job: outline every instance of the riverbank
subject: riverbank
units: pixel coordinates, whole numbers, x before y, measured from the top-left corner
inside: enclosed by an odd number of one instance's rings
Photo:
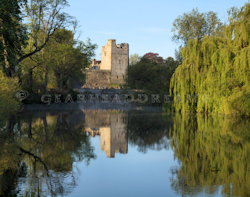
[[[105,102],[99,101],[91,101],[87,100],[89,101],[82,103],[73,102],[75,103],[53,103],[49,105],[47,104],[35,104],[23,105],[21,109],[21,111],[45,111],[49,110],[60,111],[70,110],[83,109],[89,109],[96,110],[100,109],[107,110],[137,110],[156,111],[163,112],[162,107],[158,106],[139,106],[135,103],[128,102],[124,101],[116,102],[109,101]]]

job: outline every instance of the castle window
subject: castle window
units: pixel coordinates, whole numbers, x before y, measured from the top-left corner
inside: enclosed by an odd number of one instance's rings
[[[117,78],[118,80],[118,75]]]
[[[106,56],[106,52],[104,52],[104,56]]]
[[[124,80],[124,75],[123,78]]]
[[[119,64],[121,64],[121,60],[119,60]]]

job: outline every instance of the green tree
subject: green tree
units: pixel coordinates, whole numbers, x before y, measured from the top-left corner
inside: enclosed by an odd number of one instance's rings
[[[28,0],[30,1],[23,0],[19,1],[15,0],[8,1],[6,0],[2,0],[0,8],[0,37],[1,41],[0,45],[0,49],[3,55],[0,59],[2,65],[4,70],[8,76],[13,76],[18,69],[19,63],[23,60],[29,57],[42,50],[49,40],[49,39],[57,29],[66,27],[73,23],[74,29],[77,25],[77,21],[67,14],[62,11],[63,7],[68,6],[67,0],[54,0],[50,1],[42,0]],[[28,48],[29,50],[22,51],[22,47],[26,45],[27,33],[30,35],[30,41],[33,46]],[[25,28],[22,22],[23,17],[28,23]],[[21,14],[21,8],[25,14]],[[40,33],[43,32],[43,35]]]
[[[77,21],[72,17],[62,11],[68,4],[66,0],[54,0],[50,1],[40,0],[29,0],[25,6],[26,20],[28,21],[27,26],[29,34],[29,45],[25,48],[23,56],[20,57],[18,61],[21,62],[26,59],[25,65],[28,75],[28,88],[30,92],[33,92],[34,72],[35,70],[37,73],[37,70],[42,71],[40,78],[44,78],[43,83],[43,92],[47,91],[48,78],[49,72],[48,64],[46,64],[44,48],[57,29],[62,28],[68,27],[69,25],[73,25],[74,32],[77,27]],[[37,54],[38,51],[41,54]]]
[[[138,53],[133,53],[135,54],[131,54],[129,58],[129,65],[133,65],[137,63],[139,60],[140,62],[140,58]]]
[[[179,16],[175,19],[173,23],[173,27],[171,31],[174,32],[174,37],[173,35],[172,40],[177,42],[182,41],[186,45],[188,44],[188,40],[190,39],[194,39],[200,42],[205,35],[212,36],[222,36],[223,28],[224,26],[220,20],[217,16],[217,14],[211,11],[209,12],[204,13],[200,13],[197,8],[188,13],[185,13],[181,16]]]
[[[182,57],[181,53],[182,45],[181,45],[177,48],[179,49],[175,49],[175,58],[177,62],[178,60],[178,65],[181,65],[182,63]]]
[[[165,67],[166,65],[170,72],[171,70],[173,74],[175,70],[178,66],[180,64],[178,63],[180,62],[173,59],[175,58],[169,57],[164,61]]]
[[[169,57],[163,64],[160,62],[158,63],[150,59],[146,58],[142,58],[140,61],[133,65],[130,65],[128,70],[127,71],[129,77],[125,80],[127,84],[130,88],[142,91],[147,94],[149,99],[148,100],[147,104],[151,103],[151,98],[152,94],[156,94],[160,96],[159,97],[161,104],[164,103],[164,94],[168,94],[169,90],[169,86],[171,77],[175,69],[178,64],[177,60],[176,62],[172,57]],[[135,93],[135,98],[137,98],[137,96]],[[159,102],[158,105],[160,104]]]
[[[65,30],[61,29],[56,32],[54,38],[51,42],[48,47],[52,48],[47,51],[50,52],[51,57],[48,63],[51,65],[54,75],[56,79],[57,85],[59,91],[67,87],[67,83],[70,78],[77,78],[83,77],[83,71],[88,65],[91,59],[95,54],[94,51],[98,45],[92,44],[90,39],[87,39],[86,43],[82,42],[77,42],[73,37],[72,31]]]
[[[4,115],[6,117],[7,115],[5,114],[12,114],[18,111],[20,105],[19,101],[14,97],[17,95],[15,95],[19,88],[17,79],[9,78],[0,70],[0,93],[1,91],[0,98],[0,119],[2,119]]]
[[[170,92],[176,102],[173,102],[171,106],[171,110],[178,111],[186,111],[208,113],[219,113],[227,115],[239,115],[249,117],[250,115],[250,91],[249,84],[250,78],[249,59],[250,55],[249,44],[250,33],[249,26],[249,14],[250,4],[248,3],[239,10],[234,8],[229,11],[229,25],[225,27],[224,36],[205,36],[199,41],[196,39],[191,39],[188,41],[188,45],[182,48],[181,52],[183,59],[182,65],[178,66],[171,79]],[[198,100],[193,99],[198,96]],[[164,107],[167,109],[168,105]]]
[[[25,26],[22,24],[22,20],[23,14],[21,13],[21,9],[27,1],[24,0],[1,0],[0,5],[0,61],[1,69],[5,72],[8,77],[13,77],[14,73],[19,62],[17,59],[23,55],[22,51],[22,47],[25,46],[27,38],[27,34]]]
[[[29,22],[27,26],[29,32],[33,47],[17,60],[20,62],[25,59],[29,57],[42,50],[56,30],[61,28],[65,28],[72,24],[75,29],[77,25],[77,21],[73,17],[62,11],[65,7],[69,6],[67,0],[49,0],[51,1],[43,0],[28,0],[26,5],[25,10],[26,15]],[[41,39],[41,32],[43,32],[43,36]]]
[[[74,32],[64,29],[58,29],[50,39],[50,40],[43,49],[39,52],[30,57],[23,60],[22,65],[23,67],[22,78],[24,90],[26,88],[32,92],[38,93],[38,89],[39,90],[45,93],[48,85],[54,89],[58,89],[60,91],[66,88],[72,88],[75,83],[83,82],[85,76],[83,70],[87,67],[92,56],[95,56],[94,51],[97,46],[96,44],[92,44],[90,39],[88,38],[86,42],[79,41],[74,38]],[[29,42],[27,48],[32,47],[33,42]],[[41,36],[38,36],[43,39],[43,34],[41,30]]]

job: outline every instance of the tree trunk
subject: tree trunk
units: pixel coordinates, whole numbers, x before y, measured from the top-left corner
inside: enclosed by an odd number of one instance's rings
[[[48,77],[48,75],[47,66],[45,70],[44,84],[44,88],[43,93],[46,93],[47,91]]]
[[[55,73],[57,84],[59,92],[60,90],[61,92],[62,86],[61,77],[60,73]]]
[[[42,51],[42,62],[44,69],[44,80],[43,89],[43,93],[46,93],[47,91],[48,77],[48,67],[44,60],[44,49],[42,49],[41,53]],[[44,41],[45,43],[45,39],[44,37]]]
[[[57,80],[58,90],[61,91],[62,89],[62,83],[60,79]]]
[[[44,68],[44,80],[43,89],[43,93],[46,93],[47,91],[48,77],[48,68],[46,64],[44,63],[43,62]]]
[[[67,89],[67,83],[68,79],[64,79],[66,80],[63,80],[62,84],[63,90]]]
[[[4,56],[5,68],[7,68],[7,70],[10,66],[9,62],[7,56],[8,58],[8,53],[6,49],[5,38],[4,40],[3,34],[1,37],[4,50],[3,54]]]
[[[29,88],[30,92],[33,92],[33,69],[31,68],[29,68]]]
[[[6,68],[9,72],[9,74],[12,78],[12,74],[9,69],[10,69],[10,65],[8,59],[8,53],[6,48],[7,48],[5,40],[3,35],[2,33],[1,38],[3,46],[3,50],[4,48],[3,53],[4,58],[5,70]],[[0,20],[0,27],[2,31],[3,29],[3,22],[1,18]]]

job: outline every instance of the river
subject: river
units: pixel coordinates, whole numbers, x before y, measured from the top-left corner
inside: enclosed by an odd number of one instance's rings
[[[250,122],[246,120],[230,119],[219,117],[196,115],[167,114],[156,108],[150,108],[118,106],[111,105],[99,108],[98,106],[90,107],[73,104],[62,108],[49,106],[40,108],[29,107],[24,110],[19,115],[0,121],[0,196],[107,196],[174,196],[250,196]]]

